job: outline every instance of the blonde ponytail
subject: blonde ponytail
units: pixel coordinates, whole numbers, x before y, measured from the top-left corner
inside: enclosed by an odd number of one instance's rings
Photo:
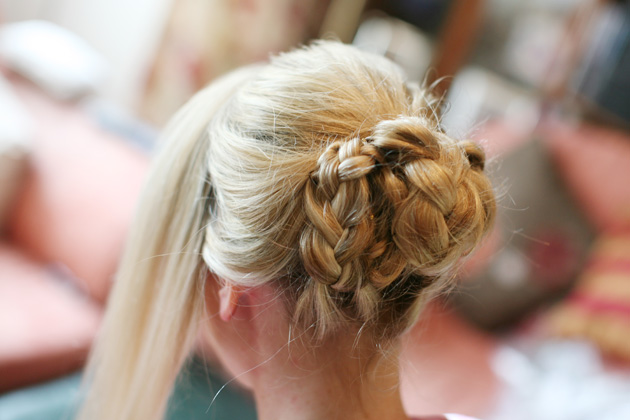
[[[87,394],[78,418],[82,420],[132,420],[161,418],[176,375],[189,351],[198,328],[198,321],[203,305],[203,290],[207,269],[200,257],[204,236],[202,227],[206,218],[206,201],[209,194],[209,183],[205,176],[207,165],[208,137],[206,133],[208,122],[226,100],[256,69],[248,68],[233,73],[197,94],[174,118],[166,130],[162,146],[148,178],[108,304],[107,313],[86,373]]]

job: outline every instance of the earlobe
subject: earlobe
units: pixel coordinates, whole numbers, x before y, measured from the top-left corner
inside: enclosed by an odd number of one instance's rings
[[[241,295],[243,293],[241,289],[237,287],[230,283],[226,282],[221,288],[218,293],[219,295],[219,313],[221,320],[225,322],[229,322],[235,313],[238,306],[238,302]]]

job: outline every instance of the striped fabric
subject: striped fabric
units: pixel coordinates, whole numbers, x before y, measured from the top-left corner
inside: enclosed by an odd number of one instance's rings
[[[630,360],[630,230],[601,235],[594,245],[589,260],[572,292],[551,314],[551,327],[560,336],[589,339],[600,347],[605,353]]]

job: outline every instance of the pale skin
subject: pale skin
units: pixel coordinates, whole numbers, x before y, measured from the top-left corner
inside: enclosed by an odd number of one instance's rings
[[[402,405],[399,388],[398,349],[389,349],[386,356],[365,343],[370,339],[362,339],[356,345],[354,331],[341,334],[321,345],[316,345],[304,335],[298,336],[292,330],[283,300],[278,298],[271,286],[248,288],[236,287],[228,283],[218,286],[216,281],[209,279],[206,300],[208,311],[208,339],[212,351],[229,376],[235,378],[254,394],[259,420],[317,420],[326,419],[363,420],[408,420]]]

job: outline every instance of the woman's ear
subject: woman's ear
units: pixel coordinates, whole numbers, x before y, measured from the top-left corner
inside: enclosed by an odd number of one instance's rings
[[[219,298],[219,314],[222,321],[229,322],[236,311],[240,297],[243,293],[243,289],[236,286],[228,282],[225,282],[218,292]]]

